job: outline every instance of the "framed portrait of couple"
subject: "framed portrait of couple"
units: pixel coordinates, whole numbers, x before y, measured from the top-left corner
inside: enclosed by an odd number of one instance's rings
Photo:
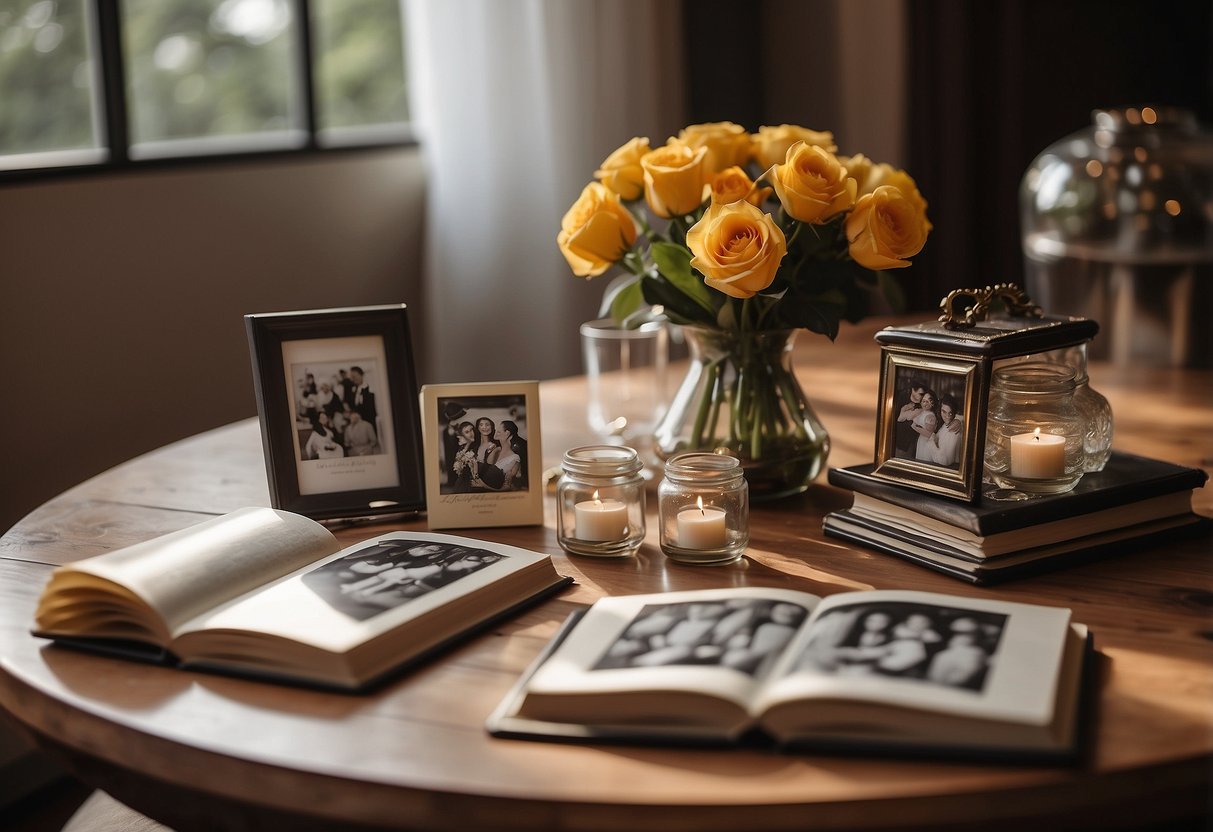
[[[972,502],[979,497],[984,461],[984,401],[980,400],[987,366],[982,360],[931,355],[885,349],[881,374],[875,476],[936,494]]]
[[[272,506],[322,520],[413,512],[425,509],[425,493],[421,462],[422,438],[407,310],[404,305],[393,305],[245,315]]]
[[[428,520],[430,528],[452,528],[543,524],[543,476],[539,411],[538,381],[506,382],[424,385],[420,395]]]

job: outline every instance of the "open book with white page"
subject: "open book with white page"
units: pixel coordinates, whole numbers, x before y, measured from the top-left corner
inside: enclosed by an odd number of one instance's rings
[[[428,532],[389,532],[344,548],[323,525],[297,514],[257,507],[241,509],[168,535],[57,568],[42,593],[32,632],[67,646],[177,666],[357,691],[571,582],[558,574],[548,555],[496,543]]]
[[[575,614],[490,717],[487,729],[496,736],[589,741],[740,743],[753,741],[791,748],[884,750],[952,756],[1025,760],[1073,758],[1080,746],[1080,703],[1086,660],[1092,653],[1086,628],[1072,621],[1067,609],[909,591],[848,592],[824,598],[781,589],[729,588],[723,589],[606,598]]]

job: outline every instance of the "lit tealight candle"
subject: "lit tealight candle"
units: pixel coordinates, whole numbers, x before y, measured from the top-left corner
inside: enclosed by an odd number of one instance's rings
[[[725,511],[711,506],[705,507],[701,496],[697,501],[697,507],[683,510],[677,515],[677,534],[678,546],[687,549],[717,549],[725,547],[727,541]]]
[[[628,516],[626,503],[616,499],[599,500],[599,492],[595,491],[592,500],[575,503],[575,538],[585,541],[611,541],[623,539],[627,535]]]
[[[1034,432],[1010,436],[1010,476],[1026,479],[1040,479],[1062,477],[1065,473],[1065,437],[1052,434],[1042,434],[1038,427]]]

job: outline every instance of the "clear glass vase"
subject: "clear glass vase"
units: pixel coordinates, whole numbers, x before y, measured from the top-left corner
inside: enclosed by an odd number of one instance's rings
[[[687,326],[683,328],[690,351],[689,370],[655,432],[656,451],[663,460],[692,450],[728,454],[741,460],[752,501],[770,500],[804,491],[826,466],[830,444],[828,434],[813,410],[792,369],[791,354],[797,330],[767,330],[740,332]]]

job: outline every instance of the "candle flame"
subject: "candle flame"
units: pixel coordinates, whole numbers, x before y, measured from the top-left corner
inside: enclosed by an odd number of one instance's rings
[[[599,496],[599,491],[597,489],[593,492],[592,499],[597,505],[601,503]]]
[[[1034,430],[1034,441],[1039,441],[1041,431],[1039,427]]]
[[[702,496],[698,496],[697,499],[697,507],[705,517],[707,515],[704,511],[704,507],[703,503]]]

